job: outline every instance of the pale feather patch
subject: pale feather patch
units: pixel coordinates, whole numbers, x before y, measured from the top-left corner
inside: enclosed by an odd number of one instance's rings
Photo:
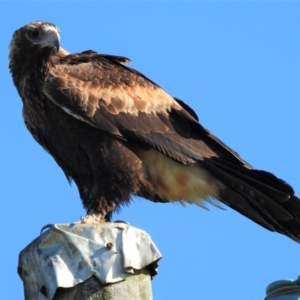
[[[110,107],[109,111],[114,114],[122,112],[137,116],[139,112],[150,114],[153,113],[165,113],[170,110],[173,106],[179,107],[174,98],[169,95],[163,90],[159,88],[153,89],[143,87],[139,86],[132,87],[120,87],[116,88],[104,89],[99,87],[96,89],[97,93],[95,93],[95,89],[89,90],[100,99],[99,106],[104,104],[108,107]],[[121,100],[122,104],[119,104]]]
[[[184,166],[167,157],[152,148],[151,150],[145,151],[140,151],[138,155],[142,161],[143,170],[148,178],[151,180],[158,194],[161,198],[171,202],[178,201],[183,205],[183,201],[206,208],[204,204],[207,202],[219,207],[220,207],[217,201],[211,198],[218,198],[219,192],[223,185],[220,181],[216,180],[208,171],[200,167],[197,163],[193,166]]]
[[[116,87],[105,87],[105,83],[95,84],[92,79],[88,79],[85,81],[67,75],[68,71],[68,68],[60,66],[51,69],[48,79],[49,82],[55,82],[56,89],[61,89],[64,94],[69,94],[73,101],[83,104],[87,104],[90,96],[98,99],[98,103],[93,104],[89,103],[92,107],[90,109],[90,116],[91,118],[99,107],[104,106],[107,108],[110,113],[115,114],[122,112],[137,116],[140,112],[148,114],[166,113],[170,111],[171,109],[182,110],[182,108],[175,100],[175,99],[159,87],[152,85],[146,87],[137,85],[133,86],[124,86],[120,84]],[[72,68],[76,69],[80,72],[90,65],[82,63],[80,67],[72,66]]]

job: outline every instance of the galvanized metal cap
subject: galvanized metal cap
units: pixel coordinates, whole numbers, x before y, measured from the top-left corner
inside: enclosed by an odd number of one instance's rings
[[[282,280],[276,281],[268,285],[266,289],[266,293],[267,295],[264,300],[300,300],[300,292],[299,277],[298,280]]]
[[[104,223],[100,225],[74,223],[76,224],[59,224],[51,225],[49,229],[43,233],[31,243],[20,253],[18,271],[20,276],[24,283],[25,295],[26,299],[52,299],[58,287],[72,287],[80,283],[85,281],[94,275],[103,283],[114,283],[125,279],[134,274],[136,270],[147,268],[152,277],[157,274],[158,260],[162,257],[161,254],[147,233],[141,230],[124,223]],[[41,288],[47,289],[47,298],[41,292]]]

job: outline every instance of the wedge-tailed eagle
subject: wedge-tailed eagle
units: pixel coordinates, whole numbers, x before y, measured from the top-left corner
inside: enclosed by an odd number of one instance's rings
[[[60,47],[59,27],[49,22],[33,22],[15,31],[10,45],[9,66],[14,83],[23,102],[23,118],[28,129],[37,142],[50,153],[64,172],[69,181],[74,179],[87,214],[83,221],[101,222],[110,220],[113,211],[130,202],[132,195],[140,196],[155,202],[170,202],[193,203],[201,206],[206,202],[220,201],[267,229],[281,233],[299,242],[300,226],[300,201],[294,194],[292,187],[269,172],[254,169],[234,151],[213,135],[201,125],[195,112],[184,102],[171,96],[155,83],[139,72],[126,66],[129,59],[120,56],[104,55],[92,51],[70,54]]]

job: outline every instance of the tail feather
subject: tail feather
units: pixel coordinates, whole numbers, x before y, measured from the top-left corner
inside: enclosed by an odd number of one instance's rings
[[[281,233],[300,243],[300,200],[295,196],[292,188],[282,180],[270,173],[235,165],[228,161],[224,161],[219,159],[210,159],[204,161],[206,168],[216,176],[226,187],[220,191],[219,200],[250,219],[269,230]]]
[[[265,214],[259,213],[257,211],[245,197],[231,189],[232,188],[227,187],[226,189],[222,190],[220,196],[219,200],[226,204],[228,206],[237,211],[246,217],[250,219],[265,228],[271,231],[276,231],[275,227],[280,226],[275,220],[271,220],[274,222],[270,222],[271,217],[266,211]]]
[[[288,201],[294,193],[293,189],[286,183],[271,173],[264,171],[246,168],[242,166],[239,166],[227,160],[222,160],[212,159],[213,163],[219,168],[237,177],[250,184],[261,192],[265,193],[274,200],[280,203]]]

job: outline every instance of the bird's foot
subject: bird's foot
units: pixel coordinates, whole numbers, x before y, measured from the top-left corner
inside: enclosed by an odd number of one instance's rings
[[[103,216],[102,214],[96,214],[92,213],[94,214],[88,214],[84,217],[81,217],[81,223],[84,224],[100,224],[106,222],[106,220]]]
[[[106,222],[110,222],[111,218],[112,211],[116,208],[116,204],[113,202],[112,202],[108,205],[102,205],[102,207],[98,207],[97,209],[91,208],[87,210],[87,214],[85,217],[81,217],[81,223],[86,224],[101,224]]]

